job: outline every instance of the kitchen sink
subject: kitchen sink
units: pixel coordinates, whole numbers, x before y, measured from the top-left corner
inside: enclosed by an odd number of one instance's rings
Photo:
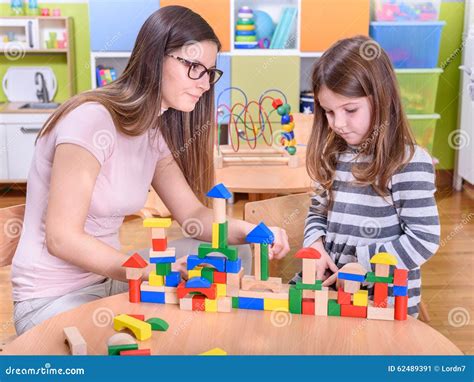
[[[55,102],[46,102],[48,103],[42,102],[30,102],[32,103],[27,103],[19,107],[19,109],[53,109],[57,108],[60,104]]]

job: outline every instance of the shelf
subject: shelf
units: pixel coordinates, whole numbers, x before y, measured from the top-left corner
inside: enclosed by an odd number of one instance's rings
[[[68,49],[24,49],[26,50],[21,50],[21,54],[63,54],[68,53]],[[11,54],[6,50],[2,50],[3,55],[4,54]]]
[[[115,51],[98,51],[94,52],[91,52],[91,58],[130,58],[131,54],[131,52],[127,52],[119,51],[121,52]]]

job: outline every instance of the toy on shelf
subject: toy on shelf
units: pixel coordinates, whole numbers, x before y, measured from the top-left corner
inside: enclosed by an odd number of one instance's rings
[[[275,28],[273,21],[270,15],[264,11],[258,10],[254,10],[253,12],[256,29],[256,34],[258,45],[260,49],[268,49],[271,43],[271,39]]]
[[[215,157],[215,168],[221,168],[227,165],[287,165],[291,167],[298,167],[298,161],[296,154],[296,141],[294,131],[295,126],[291,108],[284,93],[277,89],[270,89],[264,92],[257,101],[249,101],[245,92],[238,88],[232,87],[223,90],[218,96],[217,101],[218,106],[216,118],[217,124],[217,131]],[[220,103],[220,99],[225,91],[239,91],[243,98],[243,102],[238,102],[231,106]],[[222,125],[228,125],[230,145],[219,145]],[[282,129],[274,133],[270,119],[274,113],[278,114]],[[268,102],[272,104],[272,110],[268,113],[265,106]],[[268,93],[278,93],[282,98],[274,98]],[[240,148],[241,142],[246,142],[249,148]],[[253,120],[258,117],[258,121]]]
[[[234,47],[237,49],[253,49],[258,46],[255,23],[254,18],[253,11],[248,6],[244,6],[239,9],[235,29],[235,38]]]
[[[440,1],[430,1],[408,0],[377,0],[375,7],[375,17],[377,21],[436,21],[438,17]]]

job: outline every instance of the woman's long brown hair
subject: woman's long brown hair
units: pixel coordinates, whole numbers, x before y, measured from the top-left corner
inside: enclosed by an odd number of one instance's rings
[[[371,127],[358,149],[358,155],[370,155],[374,159],[370,162],[352,166],[352,171],[358,185],[371,185],[380,196],[387,195],[390,179],[394,173],[411,159],[414,153],[414,139],[402,106],[396,76],[388,56],[376,42],[365,36],[357,36],[338,41],[315,63],[312,76],[312,85],[314,93],[314,122],[307,149],[307,159],[306,163],[308,174],[316,182],[321,193],[332,188],[334,181],[338,156],[348,149],[347,143],[329,127],[325,113],[318,100],[319,91],[324,86],[336,93],[348,97],[369,97],[371,109]],[[327,194],[331,202],[331,192]]]
[[[214,182],[213,151],[214,109],[214,90],[213,86],[203,95],[191,113],[170,109],[161,115],[161,102],[163,61],[166,54],[193,43],[204,41],[214,41],[220,51],[221,45],[212,28],[202,17],[187,8],[179,6],[167,6],[159,9],[146,20],[138,35],[128,63],[122,75],[114,82],[101,88],[87,91],[73,97],[59,107],[46,122],[38,137],[39,138],[51,131],[62,117],[85,102],[97,102],[103,105],[110,113],[116,127],[120,132],[132,136],[141,135],[151,128],[160,131],[187,181],[199,199],[205,203],[205,194]]]

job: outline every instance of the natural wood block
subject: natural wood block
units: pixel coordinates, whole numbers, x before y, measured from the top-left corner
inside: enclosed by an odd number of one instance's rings
[[[242,278],[241,287],[242,290],[270,290],[274,292],[279,292],[282,288],[282,279],[277,277],[269,277],[268,280],[256,280],[254,276],[245,276]]]
[[[87,355],[87,344],[77,327],[67,327],[63,329],[66,338],[65,341],[68,345],[70,349],[72,355]]]

